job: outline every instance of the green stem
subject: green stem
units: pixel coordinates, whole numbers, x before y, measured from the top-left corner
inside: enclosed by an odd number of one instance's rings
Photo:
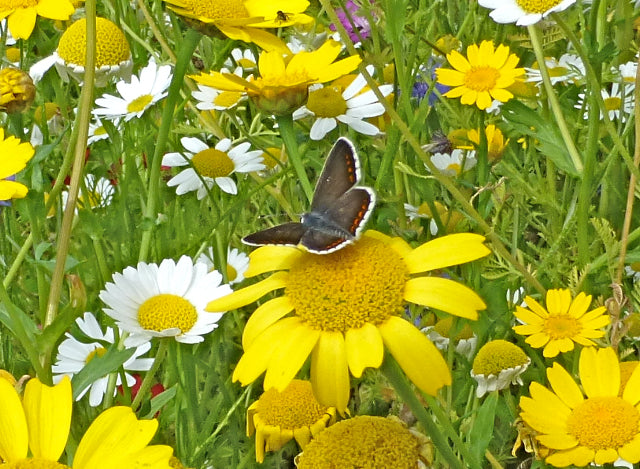
[[[576,147],[567,124],[564,118],[564,115],[554,89],[551,83],[550,77],[546,65],[545,58],[539,34],[536,25],[531,25],[527,27],[532,45],[543,81],[548,100],[555,118],[557,124],[576,171],[580,176],[583,171],[583,166],[580,155]]]
[[[461,209],[472,219],[476,222],[487,238],[491,241],[493,250],[501,256],[515,268],[519,271],[525,280],[544,296],[547,292],[543,285],[512,255],[492,228],[477,211],[462,192],[456,186],[452,179],[439,171],[433,164],[418,140],[400,116],[380,92],[377,84],[370,74],[366,71],[365,64],[361,64],[360,71],[370,87],[399,131],[420,158],[428,166],[432,176],[443,186],[460,205]],[[358,53],[328,0],[319,0],[339,32],[346,45],[348,52],[353,55]]]
[[[161,364],[164,360],[168,347],[168,341],[175,340],[171,338],[163,338],[159,340],[159,344],[153,364],[150,370],[146,373],[136,396],[131,404],[131,407],[135,412],[141,404],[142,399],[146,397],[151,387],[155,375]]]
[[[389,381],[401,399],[406,403],[425,430],[431,439],[435,447],[446,461],[448,467],[454,469],[461,469],[465,467],[461,461],[455,455],[447,440],[424,407],[414,392],[406,378],[400,370],[399,366],[395,360],[390,354],[386,354],[382,365],[380,369]],[[435,400],[431,403],[430,407],[433,411],[439,405]],[[458,450],[464,450],[462,445]]]
[[[151,161],[146,207],[143,217],[150,220],[155,218],[159,191],[161,162],[163,153],[167,142],[170,128],[173,123],[173,116],[183,83],[187,67],[190,63],[192,55],[202,35],[194,29],[188,29],[177,55],[177,60],[163,111],[161,124],[158,133],[154,154]],[[139,261],[145,262],[149,254],[153,225],[142,233]]]
[[[300,181],[303,190],[309,202],[311,202],[313,195],[313,188],[307,176],[305,168],[298,150],[298,146],[293,125],[293,120],[292,115],[277,116],[278,127],[287,151],[288,158],[293,166],[297,176]]]
[[[6,289],[12,281],[15,276],[18,272],[22,263],[26,257],[32,246],[34,237],[32,232],[28,236],[25,240],[12,264],[8,271],[6,276],[3,281],[3,285]]]
[[[86,49],[84,82],[81,93],[78,109],[78,114],[75,124],[77,131],[77,139],[71,141],[75,143],[75,150],[67,203],[65,208],[60,232],[58,236],[57,251],[54,270],[51,279],[51,283],[43,327],[50,325],[57,315],[63,282],[66,259],[68,254],[74,217],[83,170],[88,136],[88,128],[91,115],[93,96],[93,85],[95,76],[96,46],[96,0],[87,0],[85,4],[86,12],[86,31],[87,45],[92,45]],[[43,359],[48,360],[47,351],[43,351]]]

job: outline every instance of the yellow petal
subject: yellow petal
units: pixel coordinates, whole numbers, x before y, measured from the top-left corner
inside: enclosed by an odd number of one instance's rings
[[[7,180],[0,180],[0,200],[7,200],[21,198],[25,197],[28,192],[28,188],[24,185],[18,182]]]
[[[541,325],[537,325],[533,324],[535,325],[522,325],[514,326],[513,329],[517,334],[522,335],[530,335],[539,333],[543,330],[542,329]]]
[[[26,457],[28,452],[28,431],[27,422],[20,398],[13,386],[7,379],[0,379],[0,459],[10,463]]]
[[[538,302],[529,296],[525,296],[525,301],[529,309],[536,313],[536,314],[542,318],[546,318],[550,315],[549,314],[546,309],[541,306]]]
[[[249,254],[250,261],[249,266],[244,275],[248,278],[264,273],[281,270],[288,270],[304,253],[298,248],[287,246],[282,246],[271,245],[260,247]]]
[[[483,110],[487,108],[491,105],[492,101],[492,99],[488,91],[481,91],[483,92],[478,92],[476,100],[476,104],[479,109]]]
[[[312,353],[310,377],[316,398],[323,405],[334,407],[344,416],[349,399],[350,383],[344,338],[341,332],[327,332],[322,333]]]
[[[28,39],[30,36],[35,26],[37,13],[35,8],[30,7],[28,8],[17,8],[8,18],[8,27],[12,35],[16,39]]]
[[[361,62],[363,60],[358,56],[351,56],[333,63],[321,70],[317,76],[316,83],[323,83],[334,80],[355,70]]]
[[[451,53],[447,54],[447,60],[451,66],[455,69],[460,72],[465,73],[471,69],[471,65],[464,56],[457,51],[453,50]],[[439,73],[441,69],[437,69],[435,73]]]
[[[137,453],[146,447],[156,432],[158,425],[157,420],[138,420],[131,408],[122,406],[114,406],[101,413],[93,422],[82,438],[75,455],[73,469],[107,469],[115,467],[123,467],[127,466],[132,455]]]
[[[290,53],[290,51],[284,42],[276,36],[264,30],[249,26],[234,26],[217,24],[218,29],[230,38],[254,43],[264,50],[270,52],[277,52],[280,54],[285,54]]]
[[[277,78],[285,75],[285,64],[281,53],[276,51],[268,52],[263,51],[260,55],[258,64],[260,76],[264,78],[269,77]]]
[[[596,349],[595,347],[587,347],[582,350],[579,362],[579,373],[582,386],[585,393],[589,398],[608,396],[617,396],[619,391],[620,383],[620,371],[618,359],[613,349],[609,348]]]
[[[293,311],[294,307],[290,300],[286,295],[281,297],[277,297],[264,303],[253,312],[246,324],[243,332],[242,341],[243,348],[247,350],[258,335],[277,321]]]
[[[269,277],[253,285],[237,290],[230,294],[209,302],[205,310],[211,312],[224,312],[244,306],[254,302],[271,291],[285,287],[288,273],[280,271],[275,273]]]
[[[553,390],[560,399],[569,407],[573,409],[583,402],[584,398],[580,389],[570,374],[561,366],[557,363],[554,363],[552,367],[547,369],[547,376]]]
[[[407,301],[441,310],[457,316],[463,317],[474,320],[477,320],[477,312],[486,308],[486,306],[482,299],[471,289],[452,280],[438,277],[417,277],[407,281],[405,287],[404,297]]]
[[[595,455],[595,451],[583,446],[578,446],[569,450],[556,452],[545,459],[545,462],[557,467],[563,467],[576,466],[583,467],[593,461]]]
[[[562,450],[576,447],[579,443],[577,439],[571,435],[564,433],[556,434],[537,435],[536,438],[541,444],[549,448]]]
[[[590,305],[592,300],[592,296],[581,292],[573,299],[571,303],[568,311],[568,315],[575,318],[579,318],[583,316],[587,311]],[[607,308],[603,307],[602,306],[601,311],[603,311]]]
[[[408,377],[416,386],[426,393],[435,396],[440,388],[451,383],[451,376],[446,362],[436,347],[426,336],[410,323],[399,317],[393,316],[378,326],[385,345]]]
[[[595,464],[600,465],[608,464],[612,463],[618,459],[618,452],[612,448],[602,449],[597,450],[594,459]]]
[[[291,329],[289,334],[281,339],[276,350],[269,361],[266,372],[264,383],[264,389],[276,388],[280,393],[286,388],[305,362],[318,341],[321,331],[307,327],[304,323],[300,323],[298,327]]]
[[[214,72],[208,74],[202,73],[199,75],[189,75],[190,78],[201,84],[215,88],[220,90],[242,92],[249,88],[256,88],[244,79],[233,74]]]
[[[553,289],[547,291],[546,300],[546,307],[550,314],[562,315],[566,314],[570,306],[571,302],[571,292],[567,289]]]
[[[68,438],[71,421],[72,407],[72,393],[70,379],[65,376],[60,383],[52,387],[44,385],[36,378],[32,379],[27,383],[24,394],[23,403],[29,431],[29,446],[34,457],[56,462],[64,450]]]
[[[345,339],[347,360],[351,373],[354,377],[359,378],[366,367],[378,368],[382,363],[384,352],[383,341],[377,328],[372,323],[365,323],[362,328],[346,330]]]
[[[252,382],[266,370],[271,358],[276,351],[281,341],[286,340],[287,336],[300,326],[301,322],[298,317],[291,317],[282,319],[266,329],[252,341],[250,347],[245,352],[237,364],[233,374],[233,381],[239,381],[243,386]]]
[[[541,332],[530,335],[525,341],[534,348],[540,348],[547,344],[550,340],[550,336],[545,332]],[[514,331],[518,332],[518,329],[515,329],[520,326],[515,326]]]
[[[633,464],[635,464],[640,461],[640,435],[638,435],[618,450],[620,457],[625,460]]]
[[[552,358],[556,356],[562,352],[567,352],[573,350],[574,344],[571,339],[565,338],[560,339],[551,339],[547,344],[543,350],[543,356],[547,358]]]
[[[152,445],[144,448],[130,457],[129,461],[126,461],[127,467],[130,463],[134,468],[157,469],[171,469],[169,462],[173,453],[173,448],[165,445]]]
[[[514,316],[522,321],[527,324],[532,325],[542,325],[544,322],[543,318],[542,318],[534,312],[516,305],[516,311],[514,312]]]
[[[640,367],[636,366],[633,372],[629,378],[626,384],[622,395],[623,399],[635,406],[640,402]]]
[[[443,236],[427,242],[414,249],[405,259],[409,273],[416,273],[428,271],[461,264],[475,260],[485,256],[492,252],[483,244],[485,239],[483,236],[471,233],[460,233]]]
[[[37,11],[38,15],[46,18],[58,20],[68,20],[70,16],[74,13],[75,9],[70,1],[66,0],[38,0]]]
[[[465,82],[465,75],[457,70],[444,69],[440,68],[436,70],[436,74],[438,83],[448,86],[453,86],[455,87],[463,85]]]

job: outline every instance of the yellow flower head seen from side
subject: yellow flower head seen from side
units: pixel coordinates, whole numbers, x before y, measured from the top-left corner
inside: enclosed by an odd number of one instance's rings
[[[314,20],[303,12],[310,6],[308,0],[273,0],[269,1],[259,0],[164,0],[169,4],[169,8],[184,17],[201,23],[202,27],[196,26],[210,33],[209,25],[213,26],[220,32],[231,39],[254,43],[266,50],[279,50],[283,52],[289,51],[286,45],[277,37],[262,28],[277,28],[300,24],[308,24]]]
[[[57,462],[65,449],[72,419],[72,393],[70,379],[66,377],[54,387],[44,385],[36,377],[27,383],[22,400],[10,382],[0,378],[0,458],[4,463],[2,467],[8,469],[31,467],[69,468]],[[118,406],[106,410],[95,419],[82,438],[75,453],[72,469],[94,469],[98,467],[146,467],[154,469],[169,469],[168,461],[174,451],[168,446],[147,446],[157,430],[157,420],[138,420],[131,408]]]
[[[281,393],[273,388],[264,392],[259,399],[248,408],[247,415],[247,435],[251,436],[256,432],[256,460],[261,463],[264,459],[265,451],[276,451],[289,441],[294,438],[303,450],[313,437],[335,422],[336,408],[320,405],[313,394],[312,384],[308,381],[294,379]]]
[[[589,347],[582,350],[579,363],[580,387],[563,367],[556,362],[547,371],[550,389],[534,381],[530,386],[530,397],[522,397],[520,401],[522,419],[538,433],[537,440],[553,452],[544,460],[553,466],[560,467],[610,464],[620,458],[634,465],[640,461],[640,412],[638,408],[640,401],[640,368],[635,368],[620,395],[620,367],[618,359],[613,349]]]
[[[585,346],[592,346],[596,345],[591,339],[603,337],[605,332],[599,329],[607,325],[610,321],[604,306],[588,311],[592,297],[581,292],[573,300],[569,289],[552,289],[547,292],[546,299],[546,309],[530,296],[525,297],[525,302],[530,310],[517,305],[514,314],[523,324],[512,327],[517,334],[528,336],[525,342],[535,348],[544,347],[543,355],[549,358],[556,357],[558,353],[572,351],[575,343]]]
[[[478,383],[476,394],[479,398],[488,392],[499,390],[507,388],[512,384],[523,384],[521,376],[527,368],[531,361],[520,347],[505,340],[493,340],[486,343],[478,352],[474,360],[471,375]]]
[[[35,98],[36,89],[30,75],[18,68],[8,67],[0,70],[0,110],[10,114],[23,111],[32,104]]]
[[[497,162],[502,156],[509,141],[509,139],[505,140],[502,131],[493,124],[489,124],[484,129],[487,145],[487,157],[490,162]],[[479,147],[481,140],[479,131],[475,129],[468,130],[467,136],[468,140],[474,144],[476,148]]]
[[[4,137],[4,129],[0,128],[0,201],[4,201],[16,198],[22,198],[26,196],[28,189],[25,185],[10,179],[17,173],[25,168],[27,163],[33,156],[35,152],[31,144],[27,142],[22,142],[14,136]]]
[[[354,70],[361,61],[360,57],[352,56],[341,60],[335,61],[341,50],[340,44],[330,39],[318,49],[312,52],[302,51],[293,55],[283,56],[281,52],[275,51],[269,52],[263,51],[260,55],[258,63],[259,76],[246,79],[230,73],[212,72],[191,77],[200,84],[225,91],[246,92],[249,96],[261,110],[278,115],[290,114],[308,100],[308,85],[331,81]]]
[[[57,20],[68,20],[70,15],[74,13],[75,9],[72,3],[68,0],[0,0],[0,19],[8,18],[8,28],[12,35],[16,39],[28,39],[34,29],[37,16]]]
[[[311,469],[321,467],[347,468],[366,467],[404,469],[423,467],[430,462],[430,448],[426,449],[430,442],[423,437],[407,429],[401,422],[388,418],[363,415],[339,422],[325,430],[307,445],[302,453],[295,458],[297,469]]]
[[[467,105],[476,105],[481,110],[488,108],[494,99],[503,103],[510,100],[514,95],[506,89],[514,83],[516,78],[524,74],[524,68],[515,68],[519,60],[518,55],[510,54],[509,46],[499,45],[496,49],[492,41],[483,41],[479,46],[475,44],[468,46],[466,59],[462,54],[454,50],[447,54],[447,60],[454,69],[437,68],[436,73],[438,83],[453,87],[443,95],[448,98],[461,98],[461,103]]]
[[[223,311],[237,308],[253,302],[271,291],[284,289],[284,294],[262,304],[248,320],[243,333],[243,347],[245,352],[234,371],[233,379],[246,386],[266,371],[263,388],[282,391],[296,375],[309,356],[311,356],[311,383],[320,404],[336,407],[343,414],[349,401],[350,375],[359,378],[367,367],[377,368],[381,366],[385,347],[395,358],[409,378],[424,392],[433,395],[443,386],[451,383],[451,376],[445,360],[431,341],[410,322],[402,317],[406,301],[432,307],[458,316],[476,320],[478,311],[485,308],[484,302],[474,291],[450,279],[423,275],[427,271],[443,268],[475,260],[490,253],[482,236],[468,233],[445,236],[433,240],[413,249],[403,240],[369,230],[354,244],[327,255],[317,255],[294,247],[278,246],[263,246],[251,253],[247,277],[275,271],[269,278],[207,304],[207,311]]]

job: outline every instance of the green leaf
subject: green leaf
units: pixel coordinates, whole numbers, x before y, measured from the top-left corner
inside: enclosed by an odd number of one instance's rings
[[[108,350],[106,354],[102,356],[96,356],[77,374],[73,377],[72,382],[73,396],[74,400],[88,386],[98,379],[116,370],[127,360],[134,354],[135,348],[119,350],[114,346]]]
[[[470,448],[478,460],[482,460],[485,453],[493,436],[495,416],[499,393],[497,392],[491,392],[485,399],[477,412],[474,424],[469,436],[471,441]]]

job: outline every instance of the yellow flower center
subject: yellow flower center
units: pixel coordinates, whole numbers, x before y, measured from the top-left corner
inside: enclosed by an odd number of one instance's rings
[[[543,13],[559,4],[563,0],[516,0],[518,5],[527,13]]]
[[[249,14],[244,5],[244,0],[184,0],[180,2],[180,7],[197,17],[202,17],[211,20],[238,19],[248,18]]]
[[[85,359],[85,364],[88,364],[92,359],[96,357],[96,356],[101,357],[106,354],[107,350],[103,347],[99,347],[89,353]]]
[[[172,294],[159,294],[148,299],[138,308],[138,320],[142,328],[159,332],[172,328],[179,328],[182,333],[189,331],[196,323],[198,315],[195,307],[187,300],[179,296]]]
[[[9,47],[5,49],[5,55],[8,61],[11,62],[19,62],[21,57],[20,49],[17,47]]]
[[[297,315],[312,328],[327,331],[338,331],[345,332],[350,329],[362,327],[365,323],[380,324],[393,315],[398,315],[403,312],[405,283],[409,279],[405,263],[395,251],[389,248],[385,242],[369,237],[363,237],[356,243],[333,253],[325,255],[305,253],[290,270],[285,295],[292,301]]]
[[[211,178],[224,177],[229,176],[235,168],[234,162],[230,158],[227,153],[221,151],[214,148],[210,148],[199,152],[192,157],[192,163],[197,172],[202,176]]]
[[[577,406],[570,415],[567,422],[568,432],[578,440],[580,445],[594,450],[607,449],[617,449],[629,442],[637,435],[640,429],[640,414],[634,406],[620,397],[596,397],[587,399]]]
[[[530,360],[522,349],[516,345],[504,340],[495,340],[487,343],[480,349],[473,362],[473,372],[478,375],[499,375],[502,370],[505,370],[526,364]]]
[[[434,325],[434,330],[439,333],[443,337],[450,338],[450,335],[453,324],[454,318],[450,316],[437,322],[435,326]],[[462,340],[471,338],[473,336],[473,332],[468,323],[465,323],[453,339],[458,340]]]
[[[0,11],[12,10],[16,9],[37,7],[39,0],[0,0]]]
[[[104,18],[96,17],[96,67],[109,66],[117,65],[128,60],[131,55],[129,45],[124,34],[119,27],[112,22]],[[72,24],[65,32],[60,39],[57,51],[59,56],[68,64],[85,65],[86,43],[86,19],[83,18]]]
[[[552,340],[556,340],[566,338],[572,338],[579,335],[583,328],[579,321],[572,317],[564,315],[558,316],[549,316],[545,321],[544,330],[548,333]]]
[[[227,264],[227,280],[230,282],[234,281],[238,276],[237,270],[230,264]]]
[[[548,67],[548,72],[551,78],[552,77],[562,77],[566,75],[569,71],[566,67],[562,66],[558,66],[554,67]]]
[[[295,429],[310,426],[322,419],[328,407],[320,405],[314,395],[310,381],[293,380],[281,393],[272,388],[263,393],[258,402],[257,408],[260,418],[268,425],[278,426],[283,429]]]
[[[473,67],[465,73],[464,82],[465,86],[470,89],[479,92],[488,91],[494,88],[501,73],[496,68],[488,66],[476,66],[478,67]]]
[[[127,105],[127,111],[131,113],[141,112],[150,104],[153,98],[151,94],[146,94],[136,98]]]
[[[328,86],[309,93],[309,96],[306,107],[318,117],[336,117],[345,114],[347,109],[347,105],[346,102],[342,96],[342,89],[336,86]]]
[[[458,163],[452,163],[447,166],[446,170],[449,171],[455,172],[456,175],[459,175],[461,173],[462,169],[461,165]]]
[[[622,106],[622,101],[620,97],[610,97],[605,99],[604,98],[604,103],[606,111],[611,111],[620,110]]]
[[[98,136],[107,134],[107,131],[104,126],[100,126],[96,128],[93,133],[94,136]]]
[[[312,469],[324,467],[348,468],[365,467],[388,468],[401,469],[418,467],[418,462],[420,458],[420,441],[400,423],[383,417],[363,416],[358,416],[353,418],[339,422],[329,427],[317,435],[306,447],[296,462],[298,469]]]
[[[27,459],[24,459],[2,464],[3,469],[70,469],[69,466],[53,461],[36,458],[31,458]]]
[[[45,122],[48,121],[55,115],[59,112],[59,107],[56,103],[50,102],[46,102],[44,105]],[[39,124],[43,122],[42,116],[43,112],[43,106],[38,106],[35,111],[34,116],[34,120]]]

